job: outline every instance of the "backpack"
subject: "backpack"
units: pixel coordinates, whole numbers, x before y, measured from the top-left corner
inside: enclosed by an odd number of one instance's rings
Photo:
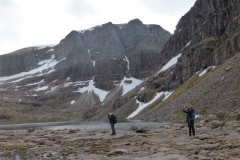
[[[193,108],[190,109],[191,113],[191,119],[195,119],[195,115],[194,110]]]
[[[114,114],[114,123],[115,125],[118,121],[116,116]]]

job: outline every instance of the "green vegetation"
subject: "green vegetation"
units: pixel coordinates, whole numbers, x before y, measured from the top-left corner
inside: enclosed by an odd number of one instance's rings
[[[218,46],[218,48],[217,46],[211,54],[214,54],[218,52],[219,50],[220,52],[221,46]]]
[[[237,21],[240,16],[239,14],[238,16],[234,17],[230,22],[229,24],[231,25]]]
[[[210,49],[215,49],[216,47],[216,43],[217,43],[219,39],[216,37],[210,37],[206,39],[205,39],[200,42],[199,43],[196,47],[195,49],[196,51],[209,48]]]
[[[208,20],[204,21],[201,25],[206,25],[206,24]]]
[[[204,75],[200,77],[197,75],[195,75],[190,78],[186,81],[179,87],[177,89],[172,95],[167,98],[169,99],[167,99],[162,102],[161,102],[163,98],[160,98],[150,105],[141,111],[139,114],[139,115],[143,112],[146,117],[157,111],[161,108],[165,106],[180,95],[184,92],[191,88],[195,85],[202,81],[204,79],[212,73],[216,68],[212,69],[209,69]],[[174,110],[172,115],[182,115],[182,113],[180,110],[176,109],[177,110]],[[209,90],[211,91],[206,92],[199,100],[203,98],[211,92],[213,90]],[[206,107],[203,111],[200,112],[205,113],[206,113],[207,109]],[[164,120],[166,121],[170,120],[167,116]],[[188,103],[194,104],[194,102],[190,102]]]
[[[240,35],[240,28],[238,28],[238,30],[225,41],[229,41],[234,39],[238,36]]]
[[[240,85],[240,80],[238,80],[238,82],[236,86],[233,90],[235,91],[239,89]]]
[[[200,112],[200,114],[204,115],[205,114],[208,112],[206,111],[210,109],[211,108],[207,106],[203,108]]]

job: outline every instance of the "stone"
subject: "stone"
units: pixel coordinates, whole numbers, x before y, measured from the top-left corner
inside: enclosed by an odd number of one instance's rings
[[[219,111],[216,113],[216,117],[219,119],[223,119],[225,115],[225,112],[221,111]]]
[[[31,158],[35,157],[35,150],[31,148],[29,149],[28,149],[26,154]]]
[[[135,136],[131,138],[131,142],[137,142],[142,140],[142,138],[140,136],[136,135]]]
[[[115,149],[113,150],[112,150],[108,153],[106,154],[108,155],[121,154],[128,154],[128,150],[124,149]]]
[[[28,132],[34,132],[36,130],[34,128],[30,128],[29,127]]]
[[[70,129],[69,132],[69,134],[77,133],[77,131],[75,130]]]
[[[229,66],[224,70],[228,71],[232,69],[232,66]]]
[[[236,111],[236,121],[240,121],[240,111]]]
[[[172,127],[169,125],[164,125],[165,130],[166,129],[170,129]]]
[[[211,128],[214,129],[225,125],[225,122],[220,121],[216,120],[215,120],[211,122]]]
[[[198,140],[203,140],[210,139],[212,137],[208,134],[200,134],[202,135],[197,135],[196,138],[200,139]]]
[[[204,146],[204,149],[207,150],[212,150],[220,146],[220,144],[218,143],[214,144],[208,144]]]

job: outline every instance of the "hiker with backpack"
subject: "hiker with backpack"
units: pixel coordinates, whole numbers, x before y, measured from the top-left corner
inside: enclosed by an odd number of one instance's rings
[[[109,122],[111,126],[112,132],[111,136],[112,135],[115,135],[116,134],[114,125],[117,123],[117,118],[113,113],[109,113],[108,116]]]
[[[188,124],[189,130],[189,135],[190,137],[192,132],[194,137],[195,135],[195,130],[194,125],[195,113],[193,107],[189,105],[190,106],[187,106],[183,107],[183,112],[187,114],[186,120]]]

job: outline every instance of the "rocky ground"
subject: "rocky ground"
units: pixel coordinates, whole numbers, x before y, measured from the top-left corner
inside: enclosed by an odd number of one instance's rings
[[[144,133],[137,133],[134,126],[128,130],[117,130],[117,134],[113,136],[110,135],[110,125],[108,130],[101,130],[93,131],[76,129],[76,130],[67,129],[59,130],[38,129],[14,130],[8,131],[4,130],[0,131],[0,156],[2,160],[17,159],[19,160],[24,159],[34,160],[38,159],[43,160],[54,160],[58,159],[69,160],[145,160],[149,159],[155,160],[191,160],[195,159],[204,160],[236,160],[240,159],[240,121],[234,121],[226,122],[215,120],[208,122],[205,119],[195,124],[196,130],[196,137],[188,137],[188,128],[186,124],[165,125],[164,127],[155,129],[148,130],[143,128],[137,130]]]

